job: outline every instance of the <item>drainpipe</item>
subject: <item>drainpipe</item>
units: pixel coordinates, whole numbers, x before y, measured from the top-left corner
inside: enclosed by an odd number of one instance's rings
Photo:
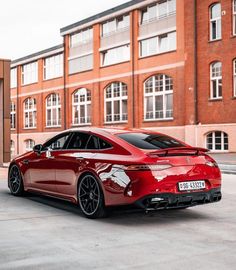
[[[134,84],[135,76],[134,71],[135,67],[134,60],[135,59],[134,48],[135,47],[134,44],[135,40],[134,33],[134,10],[132,13],[132,29],[131,33],[132,43],[131,53],[132,61],[132,79],[131,78],[132,84],[132,97],[131,101],[132,113],[132,126],[134,129],[135,125],[135,110],[134,105],[135,89],[135,82]]]
[[[66,36],[64,36],[63,39],[63,45],[64,49],[63,56],[63,83],[64,99],[64,129],[65,131],[67,127],[66,124],[67,119],[66,106],[66,100],[67,102],[66,94],[66,41],[65,43]]]
[[[19,86],[20,80],[18,78],[19,78],[18,74],[19,76],[19,70],[18,72],[19,66],[15,67],[17,68],[16,72],[17,72],[17,89],[16,87],[17,92],[16,97],[17,95],[16,104],[16,128],[17,142],[16,147],[17,145],[17,155],[19,155]]]
[[[194,124],[197,125],[198,125],[198,81],[197,83],[198,77],[197,70],[198,66],[197,59],[197,39],[198,35],[197,28],[197,0],[194,0]]]

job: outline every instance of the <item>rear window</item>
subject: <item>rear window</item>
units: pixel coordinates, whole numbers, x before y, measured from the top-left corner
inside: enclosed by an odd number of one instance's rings
[[[144,149],[156,150],[170,148],[184,147],[185,145],[174,139],[166,135],[161,134],[145,133],[126,133],[124,134],[118,134],[117,136],[122,139],[131,144],[139,148]]]

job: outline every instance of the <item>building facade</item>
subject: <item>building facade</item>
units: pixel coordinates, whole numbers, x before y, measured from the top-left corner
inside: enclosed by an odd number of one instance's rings
[[[0,166],[10,161],[10,105],[9,107],[10,101],[10,60],[6,60],[0,59]]]
[[[213,151],[236,151],[236,98],[236,1],[224,0],[216,2],[211,0],[144,0],[146,1],[134,0],[61,29],[63,44],[11,62],[11,121],[12,135],[11,140],[12,156],[29,150],[36,144],[41,143],[60,131],[71,127],[84,126],[117,126],[150,129],[162,132],[176,137],[192,145],[206,147]]]

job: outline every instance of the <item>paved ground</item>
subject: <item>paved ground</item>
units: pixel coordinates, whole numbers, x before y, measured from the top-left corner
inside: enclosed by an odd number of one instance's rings
[[[115,212],[111,217],[101,220],[89,220],[84,218],[76,206],[56,200],[32,195],[24,198],[17,198],[10,195],[5,180],[0,180],[0,269],[67,269],[104,269],[136,269],[189,269],[202,269],[235,269],[236,261],[236,213],[235,209],[236,201],[236,180],[234,175],[223,175],[223,199],[220,203],[206,205],[184,210],[161,211],[151,215],[146,215],[139,212]],[[7,175],[4,171],[0,170],[0,175]]]
[[[217,162],[222,172],[232,174],[236,174],[236,153],[218,153],[216,154],[210,154]]]

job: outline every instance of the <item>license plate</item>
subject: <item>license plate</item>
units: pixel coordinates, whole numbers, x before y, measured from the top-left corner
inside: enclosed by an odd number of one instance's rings
[[[182,182],[178,183],[179,189],[181,191],[197,190],[200,190],[205,188],[205,181],[201,180],[202,181],[194,181]]]

